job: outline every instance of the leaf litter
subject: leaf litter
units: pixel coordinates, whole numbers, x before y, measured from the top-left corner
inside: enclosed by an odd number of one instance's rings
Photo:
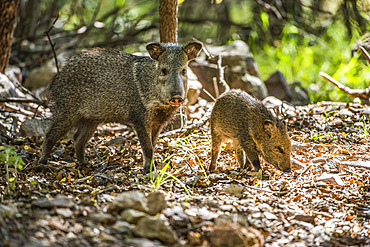
[[[262,160],[262,172],[247,172],[238,168],[231,143],[224,144],[220,155],[218,171],[210,174],[205,172],[210,162],[211,139],[208,123],[186,136],[164,137],[158,141],[154,161],[158,170],[150,175],[143,175],[140,144],[134,132],[125,126],[110,124],[101,126],[85,148],[89,162],[88,166],[75,163],[73,144],[70,140],[63,140],[56,147],[48,165],[40,167],[36,164],[41,152],[39,140],[32,138],[19,139],[13,145],[25,163],[24,168],[17,172],[17,181],[13,196],[3,195],[7,185],[5,166],[1,165],[0,191],[2,199],[0,206],[0,244],[7,246],[208,246],[363,246],[370,245],[370,167],[369,120],[370,108],[356,103],[322,102],[306,106],[284,108],[282,112],[287,121],[292,144],[292,173],[283,173]],[[192,124],[198,121],[206,111],[203,103],[191,107],[188,118]],[[126,193],[131,192],[141,193],[129,198]],[[152,209],[161,201],[165,201],[159,209]],[[127,207],[122,204],[126,199],[132,203]],[[167,234],[161,234],[149,225],[154,226]],[[14,176],[15,168],[9,167],[10,174]],[[157,191],[161,196],[153,196],[153,191]]]

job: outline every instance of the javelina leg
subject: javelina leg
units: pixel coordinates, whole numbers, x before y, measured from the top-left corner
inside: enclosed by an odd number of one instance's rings
[[[222,141],[222,137],[218,134],[216,132],[212,132],[212,152],[211,163],[208,170],[211,171],[215,170],[217,167],[217,160],[220,152],[220,148]]]
[[[149,132],[145,127],[140,124],[141,125],[135,125],[134,127],[137,133],[139,139],[143,154],[144,172],[145,173],[150,173],[150,169],[152,161],[153,155],[153,148],[152,143]],[[154,172],[155,170],[155,166],[153,162],[152,169]]]
[[[159,134],[162,126],[156,125],[154,126],[152,126],[152,132],[151,139],[153,148],[155,148],[156,143],[158,139]]]
[[[259,159],[256,147],[252,141],[246,141],[241,144],[242,149],[244,150],[245,154],[247,157],[245,164],[247,164],[247,159],[253,165],[254,169],[254,171],[259,171],[261,168]]]
[[[45,139],[43,143],[42,151],[42,155],[39,161],[39,163],[45,164],[53,148],[53,147],[58,140],[63,137],[66,132],[72,128],[73,124],[69,121],[64,121],[69,118],[62,117],[64,118],[56,118],[52,120],[52,123],[46,135]]]
[[[245,159],[245,154],[243,150],[239,145],[235,145],[236,158],[239,165],[241,169],[246,169],[247,167],[246,161],[247,162],[249,162],[248,159]]]
[[[94,133],[97,127],[98,123],[91,121],[92,120],[81,119],[78,124],[77,128],[78,128],[76,132],[73,137],[77,161],[81,163],[87,163],[84,159],[84,147],[86,144],[90,139]]]

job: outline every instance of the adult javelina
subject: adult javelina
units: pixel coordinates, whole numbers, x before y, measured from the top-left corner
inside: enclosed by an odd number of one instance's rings
[[[95,131],[99,123],[108,122],[116,122],[131,126],[136,130],[143,152],[144,169],[147,173],[150,169],[153,152],[159,133],[164,125],[168,122],[185,99],[187,91],[187,62],[197,57],[202,48],[202,42],[191,42],[183,47],[177,44],[170,43],[166,44],[152,43],[146,46],[151,57],[136,56],[116,50],[97,48],[83,52],[71,58],[60,73],[56,75],[49,87],[49,98],[53,115],[51,127],[47,133],[44,143],[40,163],[46,163],[54,145],[68,130],[75,126],[77,130],[74,136],[74,142],[76,155],[79,162],[84,162],[84,147]]]
[[[232,140],[235,147],[237,160],[241,168],[253,167],[256,172],[260,169],[260,163],[258,155],[261,155],[267,162],[273,164],[278,170],[290,171],[290,158],[291,144],[290,139],[287,133],[287,127],[285,121],[280,121],[272,115],[262,103],[241,90],[230,90],[219,97],[216,102],[212,111],[211,118],[212,152],[211,164],[209,168],[210,171],[215,170],[217,165],[216,162],[219,155],[221,142],[228,139]]]

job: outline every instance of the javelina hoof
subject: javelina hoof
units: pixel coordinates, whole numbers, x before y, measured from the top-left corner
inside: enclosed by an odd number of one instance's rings
[[[77,161],[78,164],[86,166],[87,165],[89,165],[89,162],[86,160],[82,160],[84,161]]]
[[[150,174],[151,172],[155,172],[156,170],[157,162],[155,161],[153,161],[153,164],[148,166],[144,166],[144,174]]]
[[[36,163],[39,165],[46,165],[47,163],[47,159],[41,159]]]

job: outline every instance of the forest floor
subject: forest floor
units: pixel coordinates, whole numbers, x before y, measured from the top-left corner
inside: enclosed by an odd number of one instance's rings
[[[25,162],[22,171],[9,166],[10,181],[17,177],[16,184],[12,183],[11,195],[5,195],[7,184],[5,158],[0,161],[0,246],[370,246],[370,152],[369,123],[370,107],[347,103],[324,102],[306,106],[284,108],[283,112],[286,117],[292,144],[291,156],[294,160],[291,173],[283,173],[262,160],[262,173],[241,171],[237,165],[231,143],[223,145],[216,172],[210,173],[203,171],[209,166],[211,145],[210,131],[208,123],[186,136],[160,138],[155,153],[157,171],[151,175],[143,175],[141,149],[135,133],[125,126],[110,124],[101,126],[87,145],[86,151],[90,164],[84,166],[75,163],[73,144],[69,139],[58,143],[47,166],[36,165],[41,152],[41,140],[34,138],[19,138],[11,142],[16,153]],[[207,109],[208,103],[190,107],[190,121],[197,121]]]

